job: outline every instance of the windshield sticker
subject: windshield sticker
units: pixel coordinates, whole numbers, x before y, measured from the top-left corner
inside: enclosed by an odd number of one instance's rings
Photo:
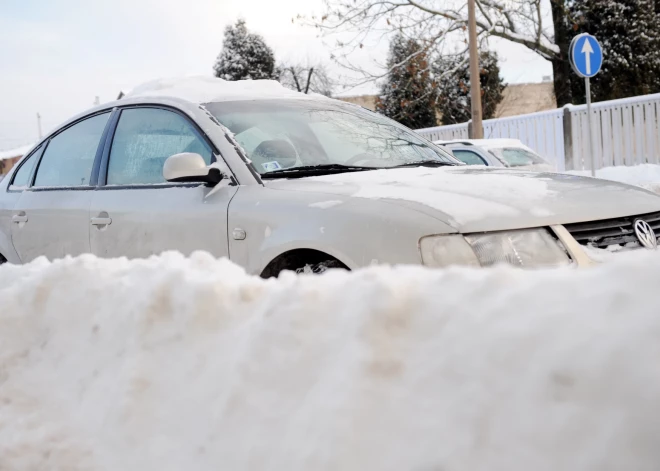
[[[270,162],[266,162],[262,164],[262,167],[267,171],[271,171],[280,169],[283,167],[276,161],[272,161]]]

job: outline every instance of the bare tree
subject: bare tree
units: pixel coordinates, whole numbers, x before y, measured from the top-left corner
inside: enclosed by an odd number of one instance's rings
[[[465,31],[467,26],[467,7],[465,1],[457,0],[324,0],[325,9],[322,16],[302,20],[319,28],[326,36],[333,33],[341,33],[348,38],[337,42],[337,50],[333,57],[346,68],[362,73],[365,80],[376,80],[385,76],[390,70],[385,70],[381,76],[351,62],[350,54],[359,48],[363,48],[370,38],[389,35],[395,33],[423,40],[430,50],[447,56],[449,48],[454,48],[453,54],[466,56]],[[550,8],[540,0],[476,0],[477,10],[477,29],[481,41],[491,37],[498,37],[524,46],[552,62],[558,103],[563,104],[570,101],[570,88],[565,86],[570,72],[566,59],[568,46],[562,33],[557,36],[561,44],[555,41],[554,29],[559,26],[563,29],[567,27],[566,0],[550,0]],[[457,44],[465,46],[465,48],[455,49]]]
[[[313,65],[308,61],[307,65],[303,65],[299,63],[283,64],[279,65],[280,73],[280,82],[285,86],[305,94],[312,93],[317,93],[327,96],[331,96],[335,87],[335,83],[328,72],[326,66],[320,63]]]

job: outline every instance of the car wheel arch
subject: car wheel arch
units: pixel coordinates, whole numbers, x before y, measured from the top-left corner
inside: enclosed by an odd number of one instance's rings
[[[349,266],[337,257],[321,250],[305,248],[296,248],[281,253],[271,260],[262,271],[260,275],[263,278],[277,277],[282,271],[289,270],[294,271],[307,265],[314,265],[325,262],[336,262],[333,267],[350,270]]]

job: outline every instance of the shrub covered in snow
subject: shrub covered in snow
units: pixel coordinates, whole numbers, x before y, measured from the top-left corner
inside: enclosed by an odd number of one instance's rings
[[[225,28],[223,48],[214,66],[215,76],[225,80],[264,79],[277,79],[278,75],[275,63],[274,53],[261,36],[248,31],[244,20],[239,19],[234,26],[230,25]]]
[[[188,260],[174,253],[144,261],[106,260],[84,257],[49,263],[42,259],[25,266],[0,266],[0,468],[10,470],[266,470],[391,470],[552,471],[655,470],[659,462],[660,392],[656,359],[660,357],[659,256],[640,252],[613,263],[586,270],[521,271],[510,268],[429,270],[411,267],[376,267],[354,273],[333,272],[320,276],[289,276],[268,280],[247,276],[236,265],[198,253]]]

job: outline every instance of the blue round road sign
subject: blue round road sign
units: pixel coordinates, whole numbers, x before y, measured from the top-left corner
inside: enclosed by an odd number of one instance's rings
[[[581,77],[587,78],[595,76],[601,69],[603,58],[603,54],[602,49],[596,38],[586,33],[584,33],[575,37],[571,42],[569,54],[571,64],[575,72]]]

